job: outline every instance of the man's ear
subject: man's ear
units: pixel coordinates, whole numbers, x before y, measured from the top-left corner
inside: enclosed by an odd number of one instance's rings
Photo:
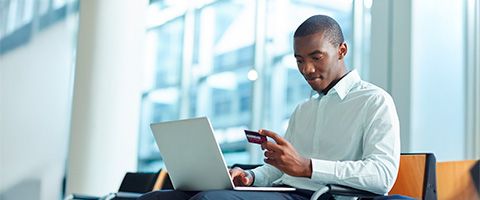
[[[348,48],[346,42],[344,42],[340,44],[338,50],[338,54],[339,60],[343,59],[346,55],[348,51]]]

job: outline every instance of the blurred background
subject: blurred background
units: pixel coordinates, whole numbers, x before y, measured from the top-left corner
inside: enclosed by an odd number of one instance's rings
[[[209,117],[228,165],[236,163],[262,163],[262,154],[258,146],[247,144],[242,129],[269,129],[283,135],[294,107],[309,98],[313,93],[298,71],[292,49],[294,30],[307,18],[316,14],[329,15],[338,21],[342,28],[349,50],[346,59],[347,67],[358,70],[362,78],[383,88],[393,96],[400,119],[402,152],[433,152],[439,161],[480,159],[480,0],[355,0],[140,0],[0,0],[0,200],[29,199],[61,199],[72,192],[99,195],[117,190],[124,173],[128,171],[156,172],[164,165],[149,127],[149,123],[205,116]]]

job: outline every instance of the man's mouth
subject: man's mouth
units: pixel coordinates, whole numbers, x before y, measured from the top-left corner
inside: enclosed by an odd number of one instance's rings
[[[306,80],[310,82],[311,81],[317,81],[315,80],[320,79],[320,77],[306,77]]]

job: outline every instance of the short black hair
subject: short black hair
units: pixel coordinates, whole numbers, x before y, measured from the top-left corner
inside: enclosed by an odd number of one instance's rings
[[[337,46],[344,42],[344,37],[341,28],[337,22],[332,18],[328,16],[324,15],[315,15],[310,17],[301,24],[297,29],[294,34],[294,38],[301,37],[317,33],[322,32],[328,37],[331,43],[335,46]]]

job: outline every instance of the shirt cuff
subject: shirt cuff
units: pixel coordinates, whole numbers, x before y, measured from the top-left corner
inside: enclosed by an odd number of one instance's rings
[[[249,170],[254,176],[254,181],[252,185],[253,186],[267,186],[268,182],[266,177],[265,177],[264,173],[262,173],[258,168],[254,168],[256,169]]]
[[[246,170],[245,172],[247,173],[249,177],[247,178],[252,178],[253,179],[251,187],[252,185],[253,187],[253,185],[255,181],[255,173],[254,172],[250,170]]]
[[[312,161],[312,176],[311,178],[313,181],[325,183],[332,183],[336,176],[335,175],[336,161],[331,161],[315,159],[311,159]]]

